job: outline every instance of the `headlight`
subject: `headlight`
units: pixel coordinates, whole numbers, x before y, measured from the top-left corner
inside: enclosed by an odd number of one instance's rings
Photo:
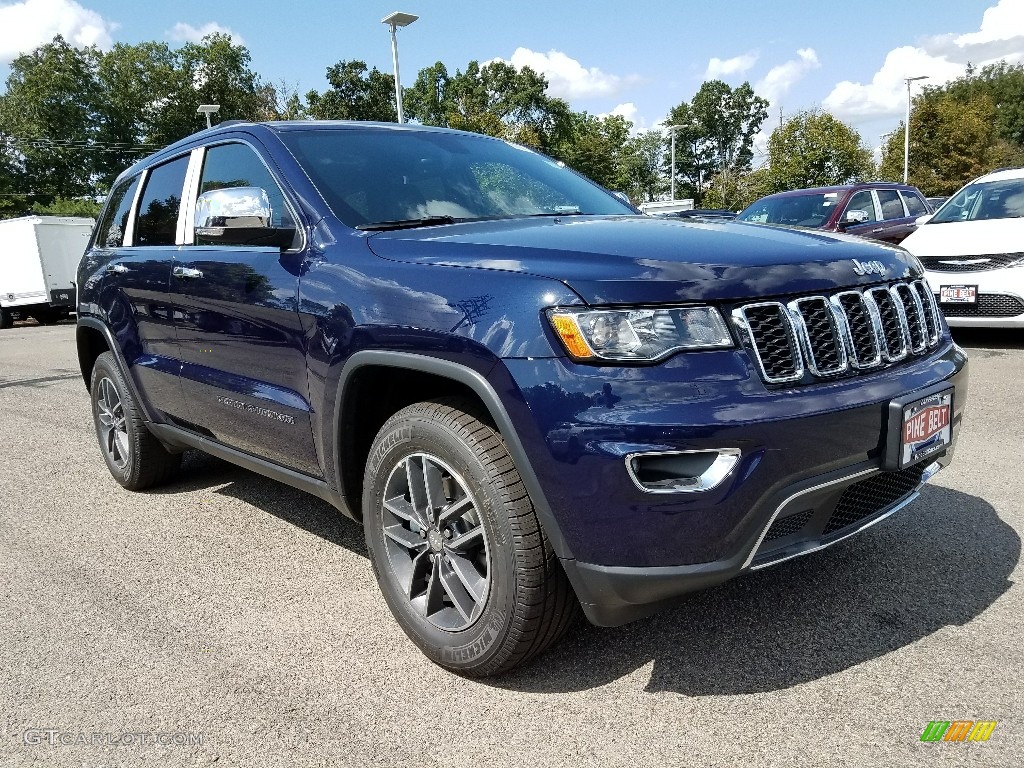
[[[712,307],[697,307],[577,311],[566,309],[553,309],[548,312],[549,320],[571,357],[577,360],[601,360],[647,362],[655,361],[675,351],[724,348],[733,346],[733,340],[718,310]]]

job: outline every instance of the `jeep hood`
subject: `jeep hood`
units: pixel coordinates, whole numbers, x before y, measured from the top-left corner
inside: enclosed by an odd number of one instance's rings
[[[834,291],[840,288],[921,275],[920,262],[900,248],[850,236],[736,222],[706,223],[641,216],[569,216],[554,218],[525,218],[475,222],[375,233],[367,237],[369,247],[381,258],[403,262],[505,271],[541,276],[563,281],[591,305],[736,300],[789,294]],[[855,262],[880,262],[885,271],[881,277],[877,271],[857,274]]]

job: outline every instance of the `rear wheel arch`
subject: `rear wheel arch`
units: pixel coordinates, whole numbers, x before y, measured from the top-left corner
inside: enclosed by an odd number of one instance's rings
[[[572,558],[571,553],[544,495],[530,460],[504,404],[485,375],[470,367],[451,361],[418,354],[377,350],[366,350],[354,354],[346,363],[340,375],[336,396],[334,426],[334,471],[350,509],[354,512],[361,509],[363,474],[370,447],[380,428],[393,414],[413,403],[439,397],[459,397],[478,405],[483,416],[503,439],[529,493],[540,521],[557,555],[562,558]]]
[[[76,331],[76,338],[77,352],[81,373],[88,391],[91,386],[92,372],[97,359],[101,354],[110,350],[110,346],[103,332],[89,324],[84,324],[80,321]]]

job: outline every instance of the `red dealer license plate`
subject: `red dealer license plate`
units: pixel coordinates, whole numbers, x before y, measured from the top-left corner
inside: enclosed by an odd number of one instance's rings
[[[899,464],[900,468],[908,466],[945,449],[951,443],[952,391],[945,391],[921,399],[903,407],[903,415],[900,439]]]

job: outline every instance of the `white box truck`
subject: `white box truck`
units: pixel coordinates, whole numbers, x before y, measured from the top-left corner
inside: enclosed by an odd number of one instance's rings
[[[0,328],[9,328],[16,318],[33,317],[45,325],[65,318],[76,309],[76,273],[95,222],[89,217],[27,216],[0,221]]]

